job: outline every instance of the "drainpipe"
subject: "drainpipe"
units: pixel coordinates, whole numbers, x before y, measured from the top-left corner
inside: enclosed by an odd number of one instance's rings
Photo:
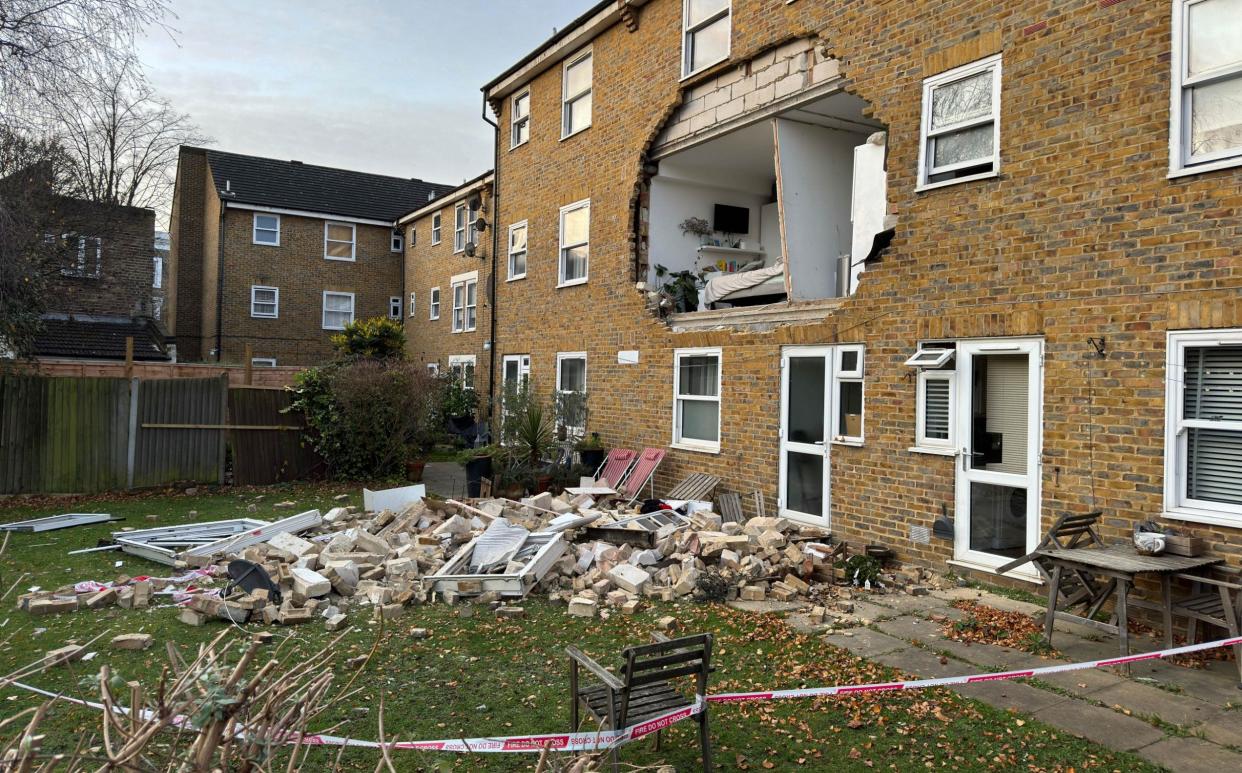
[[[222,202],[218,225],[217,264],[217,281],[216,358],[217,363],[222,362],[222,346],[223,312],[224,305],[223,298],[225,286],[224,277],[224,222],[227,209],[226,203]]]
[[[489,407],[495,405],[496,387],[497,325],[497,280],[500,225],[500,179],[499,168],[500,146],[500,128],[498,122],[491,120],[487,115],[488,108],[487,93],[484,89],[482,101],[482,119],[494,128],[494,143],[492,223],[493,242],[491,260],[492,265],[489,286],[490,318],[489,385]]]

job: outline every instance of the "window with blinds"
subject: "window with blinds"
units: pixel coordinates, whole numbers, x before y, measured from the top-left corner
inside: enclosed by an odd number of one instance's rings
[[[954,448],[954,371],[920,370],[918,380],[917,431],[916,444],[918,448],[943,450]]]
[[[1242,344],[1234,345],[1186,347],[1181,428],[1185,436],[1184,484],[1186,499],[1242,506]]]

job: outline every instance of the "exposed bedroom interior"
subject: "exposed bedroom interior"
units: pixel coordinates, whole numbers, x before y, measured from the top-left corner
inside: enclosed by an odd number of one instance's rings
[[[650,178],[648,285],[671,293],[679,313],[841,297],[852,293],[877,236],[887,229],[884,126],[862,115],[866,102],[852,95],[839,92],[717,136],[658,159],[658,173]]]

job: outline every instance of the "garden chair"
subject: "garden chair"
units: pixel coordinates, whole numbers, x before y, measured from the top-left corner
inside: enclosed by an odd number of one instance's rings
[[[694,500],[699,501],[711,501],[712,495],[720,482],[718,477],[703,473],[692,473],[674,487],[665,495],[664,499],[678,501]]]
[[[1174,600],[1172,607],[1173,615],[1187,618],[1187,643],[1195,643],[1199,622],[1225,629],[1231,638],[1241,637],[1240,626],[1242,619],[1242,575],[1236,570],[1217,567],[1212,575],[1178,574],[1173,576],[1191,582],[1191,589],[1188,596]],[[1242,688],[1242,644],[1236,644],[1233,648],[1239,673],[1239,687]],[[1171,630],[1165,634],[1171,641]]]
[[[595,473],[595,480],[600,481],[607,481],[609,485],[616,487],[622,481],[634,462],[636,455],[634,451],[627,449],[611,449],[601,467]]]
[[[619,502],[624,505],[628,505],[636,500],[644,487],[650,486],[652,496],[654,496],[654,474],[666,455],[664,449],[652,448],[646,448],[640,454],[638,459],[624,479],[617,488]]]
[[[578,731],[581,707],[600,723],[602,729],[620,729],[657,717],[667,712],[693,705],[695,699],[678,690],[674,681],[693,676],[695,695],[706,696],[711,665],[713,634],[701,634],[625,648],[620,654],[624,662],[620,678],[572,645],[566,651],[570,659],[571,732]],[[707,704],[698,718],[704,772],[712,770]],[[585,687],[579,683],[579,668],[584,669],[597,679]],[[617,749],[611,751],[612,770],[618,771]],[[660,747],[661,733],[656,732],[656,749]]]

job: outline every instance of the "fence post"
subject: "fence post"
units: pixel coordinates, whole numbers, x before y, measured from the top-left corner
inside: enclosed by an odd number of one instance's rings
[[[128,335],[125,340],[125,378],[129,379],[133,377],[134,356],[134,338]]]
[[[225,429],[219,429],[218,477],[218,485],[225,485],[226,452],[229,436],[229,431]],[[229,378],[227,374],[222,374],[219,378],[222,387],[220,423],[226,425],[230,423],[228,408],[229,388]]]
[[[253,371],[253,352],[251,344],[246,344],[244,351],[244,384],[248,386],[252,385]]]
[[[128,381],[130,385],[129,402],[129,413],[127,447],[127,490],[134,487],[137,435],[138,431],[139,383],[138,378],[132,378]]]

